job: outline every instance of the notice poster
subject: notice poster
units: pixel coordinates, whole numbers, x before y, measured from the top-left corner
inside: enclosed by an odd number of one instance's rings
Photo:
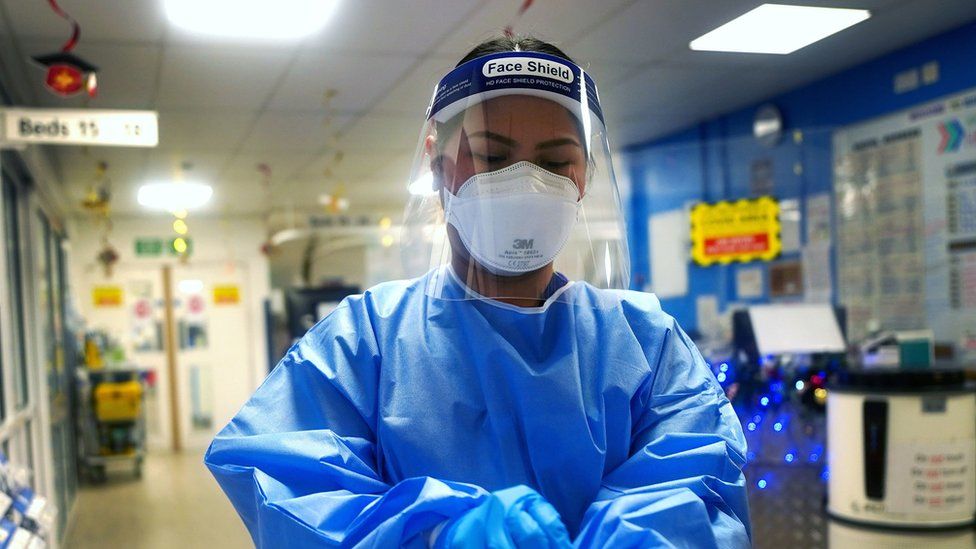
[[[838,292],[841,303],[847,308],[851,340],[863,339],[869,325],[891,330],[932,329],[937,341],[954,343],[958,360],[976,359],[976,234],[976,91],[971,91],[841,130],[834,134],[834,180],[837,233]]]
[[[687,245],[688,233],[687,210],[673,210],[652,215],[648,220],[649,242],[650,240],[651,290],[660,298],[668,298],[684,296],[688,291],[688,252]]]
[[[824,193],[808,197],[806,203],[806,224],[807,246],[829,246],[831,243],[831,198],[829,194]]]
[[[760,260],[768,261],[776,257],[781,251],[779,203],[768,196],[756,199],[712,204],[701,203],[694,206],[691,213],[692,258],[700,265],[727,264],[734,261],[745,262]]]
[[[123,299],[123,291],[121,287],[117,286],[95,286],[92,290],[92,302],[95,307],[118,307],[122,305]]]
[[[237,285],[229,284],[217,285],[213,287],[213,302],[217,305],[235,305],[240,303],[240,290]]]
[[[946,200],[947,246],[949,257],[949,281],[950,307],[955,310],[976,311],[976,161],[951,165],[946,170]]]
[[[804,300],[809,303],[830,303],[833,289],[831,277],[830,260],[830,246],[823,244],[809,245],[802,250],[802,261],[804,288]]]
[[[763,270],[759,267],[750,267],[746,268],[739,268],[736,274],[736,295],[738,299],[756,299],[762,297],[763,291]]]

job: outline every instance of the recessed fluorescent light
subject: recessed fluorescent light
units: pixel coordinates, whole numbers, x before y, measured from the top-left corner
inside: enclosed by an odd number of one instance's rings
[[[428,172],[409,184],[408,191],[411,195],[424,196],[434,195],[437,191],[434,187],[434,178],[433,173]]]
[[[227,38],[243,38],[281,40],[298,39],[320,30],[330,18],[339,0],[164,0],[164,10],[171,23],[192,32]]]
[[[146,184],[139,188],[137,196],[138,203],[148,208],[172,212],[183,210],[190,210],[199,208],[206,204],[211,198],[213,191],[210,186],[198,183],[179,182],[175,183],[160,183]]]
[[[771,4],[766,3],[694,40],[690,44],[691,50],[778,54],[789,54],[869,18],[869,10]]]

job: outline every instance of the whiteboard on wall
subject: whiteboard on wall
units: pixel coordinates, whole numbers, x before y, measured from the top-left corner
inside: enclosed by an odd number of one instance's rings
[[[651,290],[660,298],[680,297],[688,294],[689,228],[690,221],[686,210],[680,209],[650,215],[648,223],[650,250]]]

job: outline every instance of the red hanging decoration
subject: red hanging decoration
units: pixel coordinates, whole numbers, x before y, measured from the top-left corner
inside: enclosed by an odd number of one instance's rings
[[[47,88],[56,94],[65,97],[75,95],[84,89],[90,97],[95,97],[97,93],[97,81],[95,75],[98,68],[71,53],[80,39],[80,25],[66,12],[57,4],[57,0],[47,0],[50,7],[56,14],[70,23],[72,30],[70,37],[63,45],[59,52],[44,55],[34,56],[33,60],[47,68],[45,83]]]
[[[515,24],[531,6],[535,0],[524,0],[519,9],[515,17],[504,29],[504,35],[510,39],[514,37],[513,28]]]
[[[61,51],[65,53],[71,52],[77,44],[80,38],[80,25],[66,12],[58,5],[56,0],[48,0],[48,3],[53,11],[58,15],[69,22],[72,27],[72,34],[62,47]]]

